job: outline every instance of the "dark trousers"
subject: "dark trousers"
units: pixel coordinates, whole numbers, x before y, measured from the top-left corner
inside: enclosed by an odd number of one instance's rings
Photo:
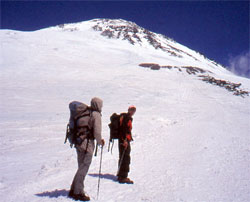
[[[128,143],[128,146],[126,150],[125,149],[123,145],[121,144],[123,143],[120,139],[119,142],[119,162],[118,166],[119,166],[121,162],[121,166],[119,172],[117,176],[123,178],[127,178],[128,176],[128,174],[130,170],[130,164],[131,160],[130,156],[131,148],[130,143]],[[123,152],[124,153],[123,160],[122,158]],[[125,150],[125,154],[124,151],[124,149]]]

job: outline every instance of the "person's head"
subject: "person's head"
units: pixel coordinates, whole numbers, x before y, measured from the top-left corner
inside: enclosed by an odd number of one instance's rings
[[[103,102],[100,98],[94,97],[91,101],[91,106],[92,110],[97,111],[101,113],[102,112]]]
[[[136,107],[133,105],[131,105],[128,109],[128,113],[131,117],[135,114],[136,110]]]

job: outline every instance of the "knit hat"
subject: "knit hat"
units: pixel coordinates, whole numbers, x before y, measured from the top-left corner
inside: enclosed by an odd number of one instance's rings
[[[136,107],[134,105],[130,105],[132,106],[129,106],[128,110],[130,110],[128,111],[132,110],[136,111]]]

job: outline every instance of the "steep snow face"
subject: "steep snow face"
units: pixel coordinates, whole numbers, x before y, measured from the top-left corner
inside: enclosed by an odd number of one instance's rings
[[[93,96],[98,96],[104,100],[103,115],[103,136],[107,143],[109,138],[109,116],[114,112],[118,113],[126,111],[128,106],[132,104],[138,106],[133,124],[132,163],[129,177],[135,181],[135,185],[121,185],[115,182],[118,160],[117,141],[115,144],[112,155],[104,148],[99,201],[121,202],[126,201],[235,201],[248,202],[250,197],[250,176],[249,172],[250,160],[250,138],[249,134],[250,98],[237,96],[221,87],[204,82],[202,75],[241,84],[241,88],[250,91],[250,80],[236,76],[217,66],[193,51],[175,42],[168,41],[180,49],[196,57],[198,61],[181,53],[183,57],[176,57],[160,49],[156,49],[146,40],[141,44],[132,45],[129,41],[105,36],[93,28],[98,22],[103,27],[102,20],[84,22],[55,27],[33,32],[20,32],[9,30],[0,30],[1,50],[0,101],[0,196],[2,201],[73,201],[66,197],[77,166],[75,150],[64,144],[65,130],[69,117],[68,103],[73,100],[83,101],[88,104]],[[97,201],[96,194],[100,156],[94,158],[85,182],[85,191],[89,194],[93,201]],[[157,72],[138,65],[144,63],[156,63],[161,67]],[[126,23],[118,20],[116,24]]]
[[[147,49],[153,49],[164,52],[164,56],[168,57],[172,60],[182,61],[184,63],[187,61],[193,62],[196,66],[202,63],[211,66],[209,67],[216,70],[213,71],[219,70],[223,72],[227,72],[224,67],[215,62],[210,60],[204,56],[186,47],[179,44],[173,40],[161,34],[154,33],[144,28],[143,28],[132,22],[120,19],[95,19],[90,21],[79,23],[73,24],[59,25],[60,29],[71,31],[78,31],[82,30],[86,31],[86,25],[90,26],[94,30],[101,33],[99,34],[110,39],[117,39],[124,40],[135,46],[140,46]]]

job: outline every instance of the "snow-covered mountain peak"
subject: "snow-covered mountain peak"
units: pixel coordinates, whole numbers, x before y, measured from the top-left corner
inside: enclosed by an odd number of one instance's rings
[[[160,49],[166,52],[168,52],[176,56],[183,57],[174,52],[175,51],[179,52],[178,51],[177,49],[173,49],[169,43],[169,41],[173,42],[173,40],[163,35],[159,34],[157,34],[137,25],[136,23],[120,19],[95,19],[90,22],[94,22],[96,24],[95,25],[91,27],[96,31],[100,31],[101,35],[105,36],[109,38],[114,38],[119,39],[126,40],[133,45],[138,44],[141,46],[146,46],[148,45],[153,47],[156,49]]]
[[[217,69],[221,71],[225,71],[225,68],[214,61],[210,60],[203,55],[182,45],[178,43],[172,39],[164,35],[152,32],[140,26],[133,22],[120,19],[104,19],[98,18],[93,20],[76,23],[58,25],[57,29],[64,31],[74,32],[79,31],[85,33],[89,31],[94,31],[100,33],[100,35],[108,39],[127,41],[131,45],[143,48],[144,49],[153,51],[157,51],[157,54],[162,54],[167,57],[169,57],[173,60],[182,61],[190,60],[194,62],[197,67],[202,62],[208,63],[213,69]]]
[[[101,18],[97,18],[92,20],[88,21],[90,22],[93,22],[99,24],[112,25],[127,26],[135,26],[140,27],[137,24],[131,21],[126,20],[122,19],[113,19]]]
[[[154,33],[137,25],[136,23],[129,21],[128,21],[121,19],[94,19],[92,20],[74,24],[59,25],[58,27],[64,29],[62,30],[71,31],[81,31],[86,27],[84,26],[88,24],[93,30],[101,32],[101,35],[110,38],[126,40],[131,44],[133,45],[137,44],[141,46],[149,45],[154,47],[156,49],[161,49],[166,51],[168,47],[163,47],[161,43],[163,43],[161,41],[168,38],[162,35]]]

